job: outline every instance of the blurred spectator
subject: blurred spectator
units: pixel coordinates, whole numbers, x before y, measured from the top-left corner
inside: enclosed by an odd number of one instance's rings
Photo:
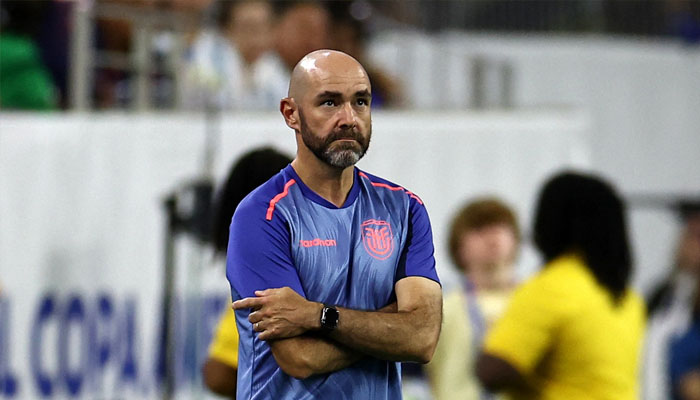
[[[201,107],[210,101],[215,105],[227,109],[276,109],[281,99],[286,96],[290,72],[299,60],[310,51],[329,47],[329,14],[321,2],[304,1],[221,0],[213,4],[218,7],[217,29],[204,31],[192,46],[185,87],[185,103],[191,107]]]
[[[393,108],[402,106],[402,97],[399,83],[387,73],[373,64],[366,56],[366,44],[368,37],[366,22],[371,16],[373,9],[370,5],[359,1],[338,0],[326,2],[332,16],[332,41],[331,48],[342,51],[356,58],[365,68],[370,78],[372,89],[372,108]]]
[[[504,315],[487,334],[483,351],[477,362],[477,375],[483,385],[493,391],[507,391],[516,399],[602,399],[635,400],[639,398],[638,385],[638,365],[644,330],[644,305],[642,299],[629,287],[632,265],[623,204],[613,187],[595,176],[569,172],[558,174],[547,182],[541,191],[535,212],[534,240],[546,263],[542,270],[515,291]]]
[[[211,243],[218,255],[222,269],[228,243],[229,226],[236,207],[245,196],[289,164],[292,159],[271,148],[259,148],[247,152],[232,165],[225,183],[220,189],[214,201],[211,222]],[[203,380],[206,386],[215,393],[230,398],[236,398],[238,355],[238,336],[234,313],[231,308],[227,307],[220,320],[209,350],[209,355],[202,368]]]
[[[213,4],[217,9],[216,27],[200,33],[191,48],[185,77],[184,104],[191,108],[201,108],[212,105],[225,110],[259,109],[275,110],[279,106],[279,102],[286,94],[288,84],[288,73],[271,52],[273,41],[273,7],[268,1],[258,0],[219,0]]]
[[[37,30],[39,26],[36,22],[42,20],[48,3],[36,1],[14,0],[5,0],[0,3],[0,29],[2,33],[0,37],[0,108],[4,109],[25,110],[47,110],[56,109],[58,102],[58,95],[48,70],[41,59],[40,51],[36,44]]]
[[[680,205],[680,212],[684,225],[681,233],[671,274],[653,290],[648,303],[649,313],[648,337],[646,347],[644,375],[644,389],[645,399],[650,400],[671,397],[672,389],[667,372],[669,368],[669,358],[668,349],[672,340],[686,331],[692,319],[693,301],[698,283],[700,279],[700,203],[685,202]]]
[[[483,391],[473,373],[476,358],[481,348],[483,337],[489,326],[502,314],[515,284],[514,265],[520,241],[520,233],[514,212],[497,198],[481,198],[472,201],[462,208],[452,221],[449,239],[449,250],[453,264],[463,278],[461,288],[445,296],[443,310],[443,326],[437,348],[431,362],[425,366],[435,399],[439,400],[460,399],[480,399]]]
[[[312,51],[329,47],[331,43],[330,38],[330,15],[321,2],[313,1],[292,0],[286,1],[274,1],[276,15],[278,15],[274,48],[286,68],[290,73],[300,59]]]
[[[673,396],[674,400],[700,400],[700,290],[698,290],[699,280],[696,286],[696,292],[694,304],[693,320],[688,330],[672,342],[670,358],[670,373],[673,391]],[[698,236],[698,241],[700,244],[700,236]]]
[[[128,18],[133,12],[156,16],[160,10],[173,11],[169,15],[178,16],[177,20],[162,20],[147,24],[152,30],[148,56],[153,58],[151,79],[155,97],[149,100],[157,106],[170,108],[174,103],[173,78],[167,70],[163,59],[166,55],[160,47],[168,43],[166,35],[160,35],[162,24],[178,24],[177,29],[185,29],[185,38],[189,37],[190,22],[208,14],[207,10],[215,10],[218,22],[196,35],[185,77],[183,102],[185,106],[200,107],[209,100],[215,105],[230,109],[266,109],[271,103],[275,109],[280,99],[286,95],[289,72],[300,58],[311,50],[329,47],[329,16],[322,2],[309,1],[221,0],[96,0],[97,6],[114,3],[123,7],[123,15],[99,16],[96,21],[96,48],[104,55],[103,60],[130,60],[129,53],[134,52],[134,22]],[[135,97],[134,72],[118,63],[101,63],[95,73],[94,95],[96,108],[128,107]],[[261,50],[271,48],[271,52]]]
[[[291,162],[291,158],[269,147],[254,149],[241,156],[232,166],[225,183],[220,189],[214,201],[212,219],[211,230],[212,246],[218,251],[220,255],[224,256],[228,247],[229,228],[231,219],[238,204],[249,193],[285,167]]]

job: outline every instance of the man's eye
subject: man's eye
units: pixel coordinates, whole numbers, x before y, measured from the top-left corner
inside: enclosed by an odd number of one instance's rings
[[[363,106],[367,106],[369,104],[368,100],[364,99],[358,99],[357,102],[358,105]]]
[[[328,106],[334,106],[335,104],[336,103],[332,100],[326,100],[322,102],[321,105]]]

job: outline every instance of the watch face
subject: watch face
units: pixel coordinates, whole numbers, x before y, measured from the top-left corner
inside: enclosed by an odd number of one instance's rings
[[[322,312],[321,321],[321,325],[323,329],[327,330],[331,330],[336,328],[338,324],[339,314],[337,309],[333,307],[324,307]]]

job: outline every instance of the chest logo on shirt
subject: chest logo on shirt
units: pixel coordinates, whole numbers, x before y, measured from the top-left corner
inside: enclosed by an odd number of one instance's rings
[[[390,223],[386,221],[371,219],[365,221],[361,224],[363,245],[370,256],[383,261],[392,255],[394,248],[393,236]]]

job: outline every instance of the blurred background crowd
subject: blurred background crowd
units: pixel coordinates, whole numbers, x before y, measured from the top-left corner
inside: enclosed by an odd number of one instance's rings
[[[346,51],[368,65],[377,91],[382,93],[378,105],[394,108],[413,105],[402,101],[402,80],[376,66],[366,48],[379,33],[395,30],[416,30],[436,35],[453,31],[484,32],[524,35],[541,34],[631,36],[648,40],[671,39],[693,46],[700,44],[700,4],[691,0],[482,1],[378,0],[340,0],[323,2],[198,0],[5,0],[2,7],[3,53],[2,109],[177,109],[204,106],[207,101],[228,109],[268,108],[286,84],[286,75],[300,56],[313,49],[329,47]],[[32,81],[30,94],[14,89],[28,80]],[[240,99],[254,95],[245,102]]]
[[[141,271],[161,266],[161,232],[154,233],[162,194],[184,175],[192,175],[197,142],[182,139],[196,115],[234,117],[234,123],[208,122],[203,169],[210,185],[194,193],[212,204],[213,227],[181,228],[217,254],[206,263],[220,265],[227,224],[235,205],[250,188],[244,183],[270,163],[263,158],[245,168],[235,163],[258,141],[226,139],[232,125],[240,136],[283,124],[274,113],[287,91],[290,70],[303,55],[318,48],[334,48],[351,54],[365,66],[372,82],[377,147],[383,131],[392,126],[392,140],[401,139],[398,160],[370,161],[381,167],[403,169],[417,183],[398,181],[410,188],[437,188],[436,193],[424,193],[434,226],[445,295],[445,322],[435,361],[422,368],[404,366],[406,399],[479,398],[483,393],[472,371],[485,331],[502,313],[513,289],[534,271],[529,234],[530,195],[554,167],[582,164],[611,178],[636,216],[630,225],[636,270],[632,283],[645,297],[647,308],[645,343],[639,369],[641,395],[646,400],[700,400],[700,167],[700,0],[480,0],[476,1],[396,0],[272,1],[258,0],[1,0],[0,5],[0,167],[0,226],[5,225],[0,240],[0,260],[32,260],[41,299],[36,311],[19,290],[20,265],[0,264],[0,399],[68,394],[109,398],[155,398],[136,377],[143,375],[128,356],[133,340],[135,304],[148,309],[146,320],[159,313],[140,302],[142,294],[116,290],[114,299],[92,293],[91,282],[109,288],[97,272],[84,273],[95,260],[109,264],[106,247],[125,255],[142,245],[143,268],[125,282],[139,281]],[[57,330],[71,336],[83,317],[71,294],[75,286],[86,298],[95,295],[97,322],[84,330],[85,363],[57,351],[57,360],[43,354],[42,318],[63,315]],[[57,207],[88,218],[112,221],[117,232],[137,232],[139,228],[115,223],[128,213],[146,222],[147,232],[119,244],[89,221],[77,226],[52,208],[37,212],[46,193],[59,193]],[[229,350],[213,345],[211,354],[194,345],[191,357],[197,371],[205,361],[210,374],[192,379],[225,395],[234,389],[215,363],[235,368],[235,359],[218,355]],[[133,392],[94,386],[91,393],[76,383],[77,370],[98,375],[115,361],[110,382],[132,382]],[[147,210],[130,191],[180,169],[149,195],[154,210]],[[21,247],[13,243],[40,243],[18,227],[26,226],[59,238],[57,248]],[[228,301],[225,280],[217,267],[217,297],[211,305],[216,317]],[[216,320],[198,321],[198,338],[207,347]],[[51,269],[71,262],[76,259],[81,272],[67,278]],[[35,390],[12,366],[30,363]],[[130,145],[121,141],[132,129],[162,136],[133,139]],[[9,311],[12,298],[23,311],[33,334],[24,336],[23,313]],[[97,132],[87,132],[93,120],[108,131],[103,148]],[[476,135],[511,130],[521,120],[518,137]],[[268,132],[259,140],[291,153]],[[167,355],[158,353],[158,373],[167,375]],[[158,271],[155,292],[167,291],[168,274],[162,280]],[[63,278],[67,283],[65,313],[59,304]],[[211,153],[223,152],[217,171],[212,171]],[[267,148],[276,163],[286,164],[287,156]],[[53,170],[69,159],[68,178]],[[108,184],[114,184],[122,198],[106,196]],[[84,206],[99,202],[110,208],[106,213]],[[62,141],[60,153],[51,152],[51,140]],[[447,139],[428,131],[434,126],[445,131]],[[223,321],[214,337],[227,335]],[[434,166],[406,154],[424,155]],[[153,125],[132,122],[155,117]],[[457,167],[446,175],[439,165]],[[107,340],[101,330],[118,332]],[[168,137],[175,125],[186,127]],[[531,110],[555,116],[543,118]]]

